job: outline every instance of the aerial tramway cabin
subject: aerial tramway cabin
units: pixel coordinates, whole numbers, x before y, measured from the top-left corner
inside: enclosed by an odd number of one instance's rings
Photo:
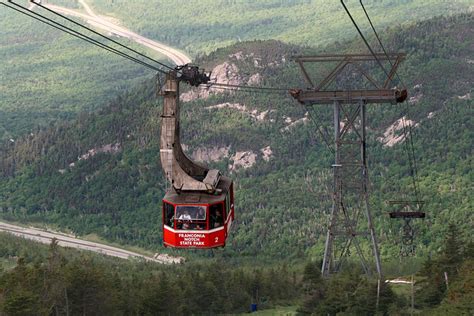
[[[215,194],[199,192],[193,192],[179,193],[173,189],[169,190],[163,199],[163,241],[165,246],[180,248],[205,248],[224,247],[230,229],[234,218],[234,207],[233,186],[231,180],[226,177],[221,177]]]
[[[231,179],[221,175],[219,171],[214,169],[211,170],[202,164],[192,161],[183,151],[180,140],[179,121],[179,82],[184,81],[192,85],[198,85],[202,82],[207,82],[210,78],[196,67],[184,65],[167,74],[166,80],[163,90],[164,100],[161,129],[160,153],[161,165],[166,176],[171,185],[167,191],[162,201],[162,213],[163,243],[166,247],[181,248],[207,248],[224,247],[234,218],[234,205],[233,184]]]

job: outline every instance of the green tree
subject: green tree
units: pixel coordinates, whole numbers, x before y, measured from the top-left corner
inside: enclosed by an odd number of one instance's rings
[[[310,314],[316,311],[321,302],[324,298],[325,285],[318,266],[313,262],[308,262],[305,266],[303,274],[302,286],[303,288],[303,300],[302,304],[298,310],[298,312],[302,313],[306,313]]]
[[[3,300],[0,300],[0,311],[2,311],[8,315],[47,315],[41,305],[41,299],[39,295],[41,286],[41,271],[33,267],[28,267],[23,258],[19,258],[16,267],[9,273],[3,276],[0,280],[0,288],[3,295]]]

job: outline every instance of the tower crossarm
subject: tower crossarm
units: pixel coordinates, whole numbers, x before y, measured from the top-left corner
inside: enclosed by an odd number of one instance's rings
[[[407,91],[398,89],[388,89],[366,90],[351,90],[345,91],[341,90],[337,91],[321,91],[309,90],[293,89],[289,92],[296,100],[302,104],[332,104],[336,102],[343,104],[364,102],[365,103],[389,103],[394,104],[402,102],[407,98]]]

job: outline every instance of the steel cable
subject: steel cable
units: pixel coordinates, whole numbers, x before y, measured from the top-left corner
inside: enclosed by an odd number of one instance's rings
[[[405,119],[402,119],[403,128],[403,132],[405,137],[410,144],[409,146],[405,146],[410,165],[411,170],[411,174],[413,182],[415,194],[415,199],[419,201],[419,194],[416,182],[417,173],[417,166],[414,147],[413,142],[413,131],[411,125],[406,126]],[[390,64],[392,68],[394,63],[392,63],[384,46],[373,24],[371,19],[366,10],[362,0],[359,0],[361,6],[366,16],[379,44],[380,45]],[[399,75],[397,71],[394,72],[405,90],[407,88],[401,77]],[[409,108],[407,100],[405,100],[406,110],[406,115],[409,115]]]
[[[26,12],[27,8],[13,2],[14,1],[8,1],[12,4],[21,8],[26,11],[21,10],[2,2],[0,4],[1,4],[9,8],[32,18],[50,26],[92,44],[115,54],[139,64],[148,68],[162,73],[167,73],[159,68],[153,66],[107,45],[89,37],[81,33],[67,27],[40,14],[33,12],[30,13]]]
[[[174,68],[167,65],[154,59],[131,48],[125,45],[124,45],[117,41],[94,30],[63,15],[55,11],[44,6],[43,5],[32,0],[29,1],[44,9],[56,15],[61,17],[66,20],[75,24],[93,33],[114,43],[122,47],[139,55],[164,67],[170,70],[173,70]],[[9,0],[9,2],[14,2]]]

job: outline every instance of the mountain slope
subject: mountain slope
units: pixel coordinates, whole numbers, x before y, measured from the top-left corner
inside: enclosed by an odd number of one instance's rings
[[[136,29],[162,41],[181,47],[193,54],[211,51],[237,42],[258,39],[274,39],[289,43],[314,47],[323,47],[336,41],[344,41],[350,39],[357,34],[340,1],[306,0],[301,1],[277,0],[256,1],[198,0],[169,2],[165,0],[157,0],[153,1],[139,0],[132,2],[124,0],[88,0],[86,1],[99,11],[118,18]],[[365,0],[364,5],[375,25],[381,30],[432,18],[433,16],[459,14],[473,10],[472,3],[467,0],[448,2],[428,0],[407,0],[403,1],[381,0]],[[346,5],[365,33],[369,34],[370,26],[358,1],[345,1]]]
[[[154,75],[143,67],[69,35],[12,10],[2,5],[0,9],[0,74],[0,140],[13,139],[30,132],[38,126],[46,126],[50,123],[67,120],[77,117],[78,113],[97,109],[118,94],[141,82],[144,78],[149,78]],[[142,48],[130,41],[122,40],[123,43],[142,52]],[[71,28],[78,29],[73,24],[63,20],[55,19]],[[165,59],[151,50],[146,53],[155,58]],[[102,39],[86,31],[81,31],[99,41]],[[36,8],[35,12],[48,15],[46,11]],[[21,5],[28,6],[28,1],[15,1]]]
[[[52,222],[81,234],[96,233],[111,240],[139,245],[154,249],[161,248],[161,201],[166,185],[159,164],[159,141],[160,99],[156,99],[155,82],[149,81],[124,94],[97,113],[81,115],[77,120],[38,130],[13,143],[7,143],[0,147],[0,209],[2,218],[19,220]],[[193,157],[213,160],[210,165],[232,174],[236,184],[236,224],[228,247],[220,253],[224,256],[268,256],[272,258],[297,258],[306,253],[319,257],[323,246],[325,225],[331,202],[326,190],[331,177],[329,170],[332,157],[316,134],[312,119],[330,124],[331,109],[321,106],[314,109],[311,118],[292,98],[265,94],[241,93],[212,94],[206,99],[194,99],[200,92],[183,89],[182,129],[184,142]],[[445,221],[454,221],[468,234],[473,219],[472,184],[472,92],[473,14],[444,18],[438,18],[387,32],[383,37],[389,50],[408,52],[408,57],[401,68],[401,73],[411,93],[409,118],[418,124],[415,129],[414,146],[417,152],[421,196],[428,201],[428,220],[417,225],[421,236],[417,241],[420,256],[438,248],[442,239]],[[401,223],[389,221],[386,213],[390,210],[383,201],[410,195],[410,173],[402,141],[389,148],[378,141],[391,125],[407,113],[405,106],[370,107],[370,134],[369,151],[373,195],[371,202],[384,258],[390,258],[399,251],[393,240]],[[296,66],[289,61],[292,55],[318,52],[274,41],[243,42],[216,51],[196,62],[226,79],[244,83],[258,81],[259,85],[301,87],[303,82]],[[326,47],[325,52],[360,51],[364,47],[358,40]]]
[[[0,73],[2,73],[0,89],[0,140],[13,139],[30,132],[38,126],[47,127],[49,123],[76,118],[79,112],[94,110],[107,103],[117,94],[153,75],[140,66],[113,55],[9,9],[1,5],[0,14]],[[353,37],[356,33],[349,19],[338,1],[292,1],[268,0],[263,2],[216,0],[182,1],[118,1],[90,0],[90,4],[98,15],[105,15],[123,26],[150,38],[186,51],[193,57],[243,40],[266,39],[277,39],[285,42],[313,47],[322,47],[335,41],[344,41]],[[400,1],[384,0],[366,0],[365,5],[379,31],[408,24],[442,14],[447,15],[472,11],[473,7],[470,0],[445,1],[409,0]],[[357,1],[348,1],[347,5],[365,33],[369,34],[369,26]],[[65,6],[86,13],[79,3],[66,0],[49,0],[50,4]],[[164,57],[120,37],[121,42],[157,58]],[[25,6],[31,5],[27,0],[15,1]],[[35,8],[38,13],[47,14],[43,9]],[[66,24],[75,29],[74,25]]]

